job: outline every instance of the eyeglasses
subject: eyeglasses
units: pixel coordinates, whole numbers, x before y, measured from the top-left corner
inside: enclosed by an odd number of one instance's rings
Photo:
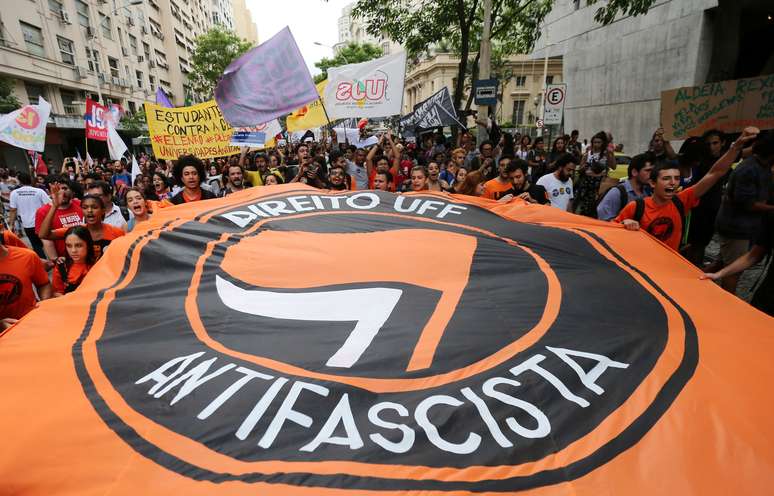
[[[344,175],[343,171],[338,170],[334,170],[330,172],[329,175],[333,177],[334,176],[342,176]]]

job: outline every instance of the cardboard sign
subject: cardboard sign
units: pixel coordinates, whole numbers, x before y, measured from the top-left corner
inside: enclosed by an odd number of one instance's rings
[[[215,101],[210,101],[189,107],[168,108],[150,103],[145,103],[147,123],[154,154],[157,158],[166,159],[177,159],[180,155],[193,154],[200,158],[211,158],[241,153],[239,147],[229,145],[234,131],[225,120]]]
[[[711,129],[718,129],[724,132],[739,132],[748,126],[755,126],[762,130],[774,128],[774,75],[704,84],[699,86],[686,87],[665,91],[661,93],[661,124],[665,131],[665,139],[684,139],[691,136],[699,136]]]

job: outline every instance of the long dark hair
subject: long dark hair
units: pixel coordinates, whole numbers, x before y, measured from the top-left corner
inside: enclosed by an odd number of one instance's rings
[[[87,247],[86,264],[90,266],[96,262],[96,257],[94,247],[94,242],[89,230],[84,226],[75,226],[68,229],[65,234],[65,241],[68,236],[72,235],[76,236],[85,242]],[[67,265],[70,266],[74,263],[70,257],[69,252],[65,251],[65,256]]]

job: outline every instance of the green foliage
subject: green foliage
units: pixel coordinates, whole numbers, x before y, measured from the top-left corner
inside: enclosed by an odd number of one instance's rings
[[[314,65],[323,72],[315,77],[315,84],[327,78],[327,70],[332,67],[363,62],[381,57],[383,53],[380,47],[369,43],[360,44],[352,42],[336,52],[334,58],[324,58]]]
[[[13,81],[7,78],[0,78],[0,113],[8,113],[21,107],[21,104],[13,93]]]
[[[191,60],[192,70],[189,76],[189,82],[193,91],[208,99],[212,96],[215,86],[226,68],[232,61],[252,48],[252,43],[239,38],[235,33],[216,27],[195,38],[195,48]]]
[[[595,20],[600,23],[607,25],[614,21],[619,14],[624,16],[629,15],[634,16],[646,14],[650,8],[655,2],[655,0],[609,0],[605,6],[598,8],[595,14]],[[587,0],[588,5],[596,4],[599,0]]]
[[[483,2],[479,0],[418,0],[416,9],[406,0],[358,0],[352,14],[365,22],[368,32],[373,35],[383,35],[403,45],[411,59],[427,52],[432,46],[441,47],[445,50],[451,47],[454,53],[462,59],[458,67],[457,86],[454,90],[454,106],[459,109],[466,78],[479,71],[469,69],[469,65],[477,65],[477,59],[470,61],[469,54],[478,51],[483,30]],[[496,72],[497,56],[503,61],[509,54],[530,52],[539,36],[544,19],[557,0],[492,0],[492,17],[491,36],[493,52],[492,72]],[[596,11],[595,20],[608,25],[619,15],[637,15],[646,13],[656,0],[610,0]],[[590,6],[599,0],[586,0]]]
[[[147,131],[147,121],[144,106],[141,105],[135,113],[125,115],[121,122],[123,126],[122,130],[131,135],[139,135]]]

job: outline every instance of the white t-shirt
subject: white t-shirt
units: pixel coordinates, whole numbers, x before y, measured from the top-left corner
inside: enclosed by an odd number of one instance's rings
[[[544,187],[548,195],[551,205],[566,211],[570,201],[574,196],[572,180],[568,179],[567,181],[563,182],[556,178],[555,174],[551,173],[552,174],[547,174],[538,179],[536,184]]]
[[[105,223],[121,229],[126,232],[128,227],[127,223],[123,216],[119,207],[111,202],[112,208],[109,212],[106,213],[103,222]]]
[[[364,190],[368,189],[369,185],[369,179],[366,165],[364,162],[362,167],[357,166],[354,162],[347,161],[348,170],[348,174],[353,176],[356,186],[357,190]]]
[[[51,202],[47,193],[42,189],[26,185],[12,191],[10,195],[9,207],[16,210],[24,228],[35,228],[35,214],[40,207]]]

